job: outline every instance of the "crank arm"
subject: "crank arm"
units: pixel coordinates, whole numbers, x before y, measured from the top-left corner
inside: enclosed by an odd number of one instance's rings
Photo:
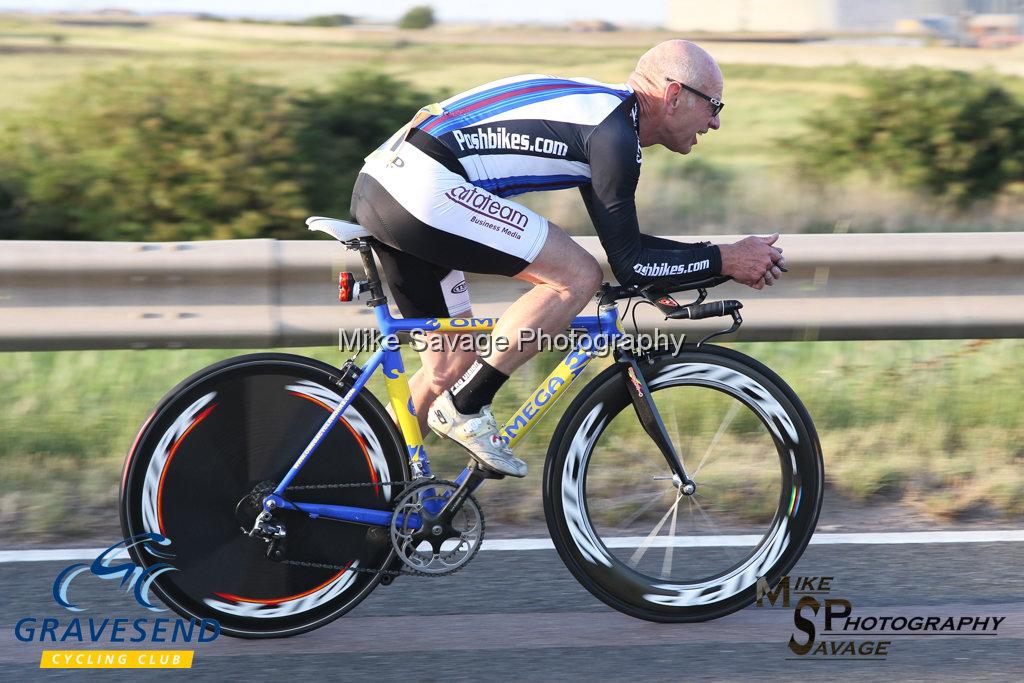
[[[645,379],[634,357],[628,354],[616,352],[616,359],[622,372],[623,379],[638,418],[647,433],[661,452],[672,471],[681,481],[684,487],[694,486],[694,482],[687,476],[682,462],[673,445],[652,397]]]
[[[493,474],[489,473],[475,465],[470,468],[469,473],[452,496],[446,502],[437,515],[437,519],[443,523],[448,524],[464,503],[467,497],[487,478],[494,478]]]

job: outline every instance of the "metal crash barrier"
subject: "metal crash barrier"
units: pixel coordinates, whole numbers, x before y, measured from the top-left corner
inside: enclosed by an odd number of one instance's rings
[[[0,241],[0,350],[37,350],[312,346],[337,344],[339,329],[373,328],[372,312],[361,302],[337,303],[338,271],[360,272],[357,256],[336,242],[324,239],[305,241],[248,240],[151,243]],[[784,235],[778,244],[785,250],[790,272],[774,287],[756,291],[730,282],[711,291],[708,299],[741,299],[745,323],[733,340],[854,340],[930,338],[991,338],[1024,336],[1024,232],[988,233]],[[469,275],[474,315],[495,316],[530,286],[514,279]],[[649,306],[638,309],[637,320],[643,330],[686,331],[695,335],[721,327],[722,320],[666,321]],[[595,237],[582,237],[577,240],[604,264],[604,254]],[[717,243],[736,241],[737,236],[700,236]]]

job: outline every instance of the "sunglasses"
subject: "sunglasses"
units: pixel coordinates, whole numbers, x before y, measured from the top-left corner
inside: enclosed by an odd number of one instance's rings
[[[665,77],[666,82],[673,82],[678,84],[684,89],[704,99],[711,104],[712,112],[712,116],[718,116],[724,107],[725,106],[724,102],[716,98],[709,96],[698,90],[670,77]]]

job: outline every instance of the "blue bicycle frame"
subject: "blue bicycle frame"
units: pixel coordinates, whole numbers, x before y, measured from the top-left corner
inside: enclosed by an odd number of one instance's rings
[[[397,333],[417,331],[461,332],[484,332],[493,330],[498,318],[438,318],[398,319],[391,316],[387,303],[383,301],[374,306],[377,323],[382,336],[380,346],[360,368],[356,380],[271,494],[265,498],[263,510],[268,512],[273,508],[302,511],[313,518],[321,517],[378,526],[390,526],[392,515],[390,511],[340,505],[329,505],[291,502],[282,495],[323,440],[378,368],[383,367],[386,388],[407,449],[411,473],[414,478],[431,478],[431,469],[413,406]],[[531,430],[596,355],[624,333],[616,304],[602,305],[597,316],[578,316],[571,324],[572,331],[583,333],[574,348],[498,431],[511,447]],[[472,473],[468,465],[454,482],[460,486]],[[410,515],[409,526],[419,528],[420,520]]]

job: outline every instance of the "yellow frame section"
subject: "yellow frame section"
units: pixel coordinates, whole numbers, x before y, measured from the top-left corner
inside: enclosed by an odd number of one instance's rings
[[[499,319],[497,318],[477,318],[437,318],[429,319],[428,323],[432,327],[424,327],[422,331],[433,332],[437,331],[444,332],[485,332],[493,330]],[[437,328],[432,326],[437,324]]]
[[[591,361],[595,354],[588,351],[572,351],[543,381],[528,398],[499,429],[499,433],[507,440],[510,446],[514,446],[529,433],[564,393],[587,364]]]
[[[419,469],[426,457],[422,434],[412,406],[410,388],[403,362],[400,355],[400,351],[396,351],[399,366],[394,377],[390,377],[386,370],[383,372],[386,390],[389,397],[389,401],[408,449],[409,460],[414,471]]]
[[[499,429],[499,433],[513,446],[523,439],[544,416],[596,354],[592,351],[573,350],[541,383]],[[410,460],[414,467],[424,459],[423,436],[411,405],[411,393],[403,362],[399,356],[399,368],[395,377],[390,377],[384,371],[385,385],[391,406],[398,419],[399,426],[410,452]],[[492,331],[499,318],[435,318],[428,320],[428,325],[420,329],[426,332],[485,332]]]

